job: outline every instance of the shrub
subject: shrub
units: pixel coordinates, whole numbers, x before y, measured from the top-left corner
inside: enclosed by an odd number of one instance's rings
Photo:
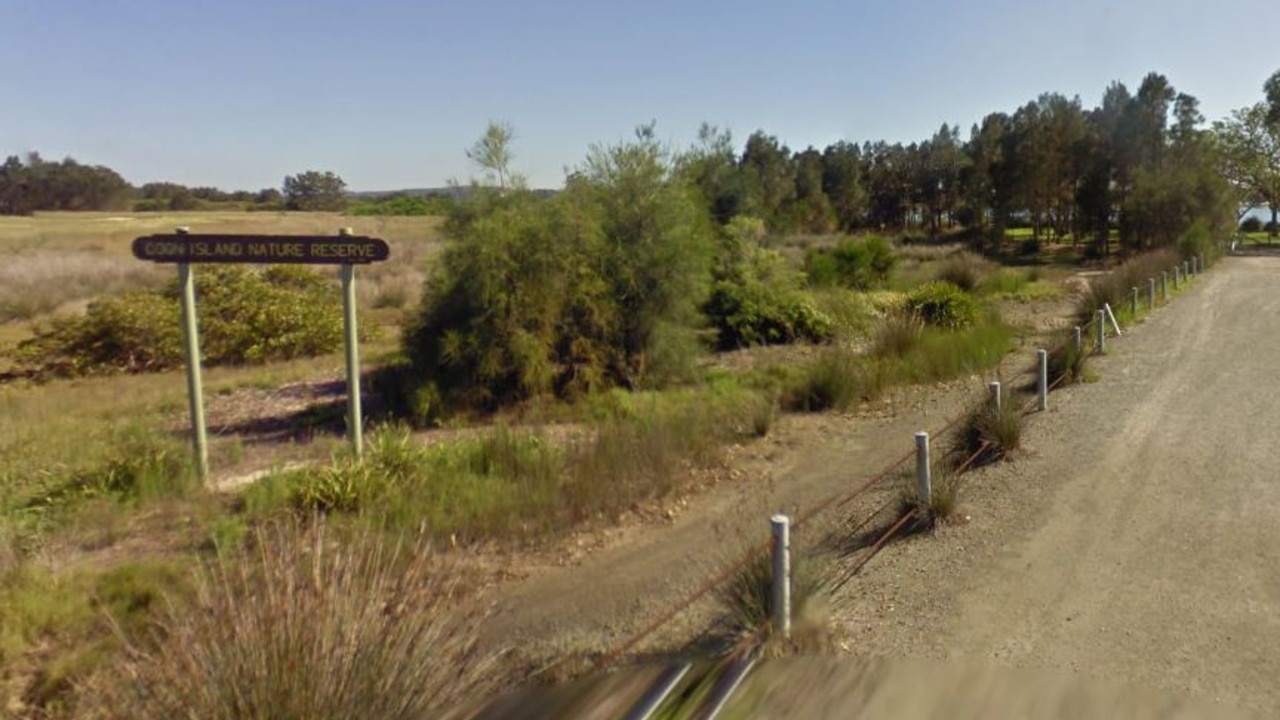
[[[1255,216],[1248,216],[1239,224],[1239,231],[1247,233],[1257,233],[1263,231],[1263,223],[1261,219]]]
[[[285,523],[258,532],[255,547],[243,556],[223,555],[204,566],[195,583],[193,604],[166,608],[155,633],[129,637],[132,656],[105,688],[110,717],[299,718],[341,717],[421,718],[473,699],[493,686],[494,657],[480,651],[477,638],[485,612],[481,603],[465,601],[462,572],[420,541],[389,541],[364,533],[339,543],[321,525],[312,530]]]
[[[953,284],[966,292],[972,292],[977,288],[989,271],[990,263],[975,254],[967,252],[962,252],[951,256],[942,262],[937,271],[935,279]]]
[[[908,310],[919,315],[926,324],[949,329],[961,329],[972,325],[979,319],[979,309],[973,298],[954,284],[943,281],[934,281],[921,286],[909,294],[906,305]]]
[[[340,349],[343,336],[340,299],[324,279],[303,267],[269,266],[263,269],[211,265],[200,269],[196,281],[203,361],[210,365],[256,363],[322,354]],[[86,315],[54,320],[51,325],[37,329],[35,336],[19,345],[15,355],[24,366],[40,374],[73,376],[96,373],[160,371],[178,366],[183,362],[178,288],[176,282],[160,292],[134,292],[90,303]]]
[[[897,259],[891,243],[881,236],[871,235],[861,239],[845,239],[832,248],[815,248],[806,252],[805,269],[810,283],[817,286],[839,285],[864,290],[881,286],[888,280]]]
[[[449,243],[425,291],[423,305],[405,333],[405,355],[411,360],[413,385],[404,392],[437,398],[437,410],[470,407],[489,409],[548,393],[567,398],[612,386],[651,387],[690,372],[696,346],[694,330],[710,287],[711,229],[705,210],[695,203],[688,188],[675,178],[671,161],[648,128],[631,144],[593,150],[585,166],[572,176],[564,191],[545,202],[529,192],[477,193],[454,212],[444,230]]]

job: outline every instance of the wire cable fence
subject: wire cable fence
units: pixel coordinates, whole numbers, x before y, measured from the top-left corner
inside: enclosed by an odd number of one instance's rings
[[[751,545],[714,575],[683,596],[666,611],[599,657],[595,664],[596,669],[608,668],[701,600],[722,588],[749,565],[760,560],[774,546],[771,538]],[[1024,379],[1041,380],[1047,394],[1072,381],[1079,381],[1078,372],[1066,362],[1074,351],[1082,361],[1101,352],[1092,330],[1100,317],[1096,315],[1082,325],[1067,329],[1059,342],[1047,350],[1048,358],[1056,358],[1061,367],[1046,373],[1054,376],[1040,378],[1040,366],[1031,367],[1009,378],[1000,387],[1012,387]],[[834,510],[844,508],[873,490],[883,489],[887,482],[901,473],[903,466],[918,453],[912,449],[847,490],[830,494],[798,515],[791,525],[792,531],[807,527]],[[920,522],[927,509],[917,506],[904,509],[863,547],[847,556],[849,563],[830,584],[831,589],[841,589],[857,576],[865,566],[896,538]],[[891,494],[868,514],[850,515],[837,519],[847,537],[858,535],[902,500],[901,496]],[[750,652],[764,640],[772,624],[769,619],[756,625],[731,647],[728,656],[737,659]],[[993,448],[994,442],[983,438],[976,448],[959,459],[952,470],[952,477],[957,478],[975,469]],[[947,420],[932,436],[943,437],[974,417],[979,404]],[[1038,412],[1040,399],[1037,388],[1017,412],[1023,417]],[[1166,294],[1161,301],[1147,308],[1148,313],[1169,301]],[[1201,259],[1199,268],[1207,268]]]

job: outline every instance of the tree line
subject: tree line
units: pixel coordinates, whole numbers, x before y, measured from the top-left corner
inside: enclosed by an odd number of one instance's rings
[[[1237,212],[1263,203],[1280,209],[1280,121],[1280,90],[1280,72],[1269,81],[1268,100],[1207,128],[1196,98],[1176,91],[1165,76],[1151,72],[1133,92],[1120,81],[1108,86],[1098,107],[1086,108],[1079,99],[1048,92],[1012,111],[989,113],[962,138],[960,127],[943,124],[930,138],[914,143],[842,142],[796,152],[762,130],[751,134],[738,154],[729,132],[705,124],[684,161],[686,173],[721,223],[741,214],[762,218],[773,232],[831,233],[890,228],[935,233],[965,226],[987,240],[991,251],[1001,251],[1008,227],[1029,227],[1034,242],[1050,236],[1092,243],[1104,254],[1114,234],[1125,249],[1138,250],[1172,243],[1196,226],[1216,232],[1230,227]]]
[[[723,224],[740,214],[760,218],[773,233],[828,233],[891,229],[937,233],[960,227],[971,229],[993,251],[1003,251],[1009,227],[1030,227],[1033,246],[1045,237],[1092,243],[1105,254],[1114,234],[1125,249],[1135,250],[1170,244],[1194,228],[1213,233],[1225,229],[1249,207],[1270,206],[1273,224],[1280,209],[1280,75],[1278,71],[1264,84],[1264,100],[1208,127],[1194,97],[1177,91],[1165,76],[1150,72],[1133,92],[1120,81],[1109,85],[1097,107],[1086,108],[1079,99],[1048,92],[1010,112],[993,112],[971,126],[965,139],[958,125],[943,124],[930,138],[910,143],[839,141],[821,149],[810,146],[798,153],[762,129],[750,135],[739,153],[730,132],[704,123],[695,144],[679,157],[679,173],[697,190],[713,218]],[[188,188],[174,183],[150,183],[135,189],[110,168],[80,164],[71,158],[52,163],[31,152],[24,160],[11,155],[0,169],[0,214],[27,214],[39,210],[185,210],[233,203],[253,209],[343,210],[347,203],[345,182],[334,173],[311,170],[287,177],[280,189],[229,192],[207,187]],[[509,170],[514,132],[509,124],[495,123],[468,153],[503,189],[522,186],[523,180]]]
[[[11,155],[0,166],[0,215],[29,215],[38,211],[182,211],[233,207],[254,210],[342,210],[347,202],[345,182],[334,173],[311,170],[286,177],[280,189],[267,188],[256,191],[225,191],[212,187],[190,187],[171,182],[153,182],[134,187],[117,172],[105,166],[83,164],[69,157],[59,161],[47,161],[36,151],[23,156]]]

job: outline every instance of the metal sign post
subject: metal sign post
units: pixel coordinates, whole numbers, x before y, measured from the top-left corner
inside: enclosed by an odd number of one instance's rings
[[[345,352],[348,392],[348,430],[354,453],[358,459],[362,457],[363,444],[361,400],[355,285],[355,266],[351,264],[343,264],[340,270],[343,293]],[[342,228],[339,232],[340,237],[350,237],[354,234],[351,228]]]
[[[209,474],[207,436],[203,403],[201,368],[201,357],[195,299],[194,277],[190,263],[181,261],[177,266],[181,301],[183,334],[189,406],[197,473],[201,483],[207,483]],[[179,236],[187,235],[188,229],[183,226],[176,231]]]
[[[139,237],[132,242],[132,252],[136,258],[153,262],[177,264],[181,295],[187,379],[194,449],[201,482],[208,482],[208,452],[201,377],[201,362],[192,263],[340,264],[343,295],[345,355],[348,389],[348,432],[357,458],[362,454],[362,420],[354,265],[385,261],[389,256],[389,247],[384,240],[354,235],[350,228],[340,229],[338,237],[230,235],[198,235],[189,233],[186,228],[178,228],[175,234]]]

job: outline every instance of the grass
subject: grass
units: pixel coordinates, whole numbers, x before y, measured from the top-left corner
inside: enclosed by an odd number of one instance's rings
[[[770,551],[757,551],[728,581],[717,588],[715,594],[722,608],[726,635],[733,644],[754,637],[763,646],[765,654],[775,656],[813,650],[824,645],[828,637],[826,611],[830,580],[821,557],[794,551],[794,544],[791,559],[791,590],[792,630],[790,642],[774,634],[772,620],[774,616],[772,555]]]
[[[152,632],[120,632],[130,647],[130,657],[101,687],[109,716],[140,718],[300,718],[343,717],[424,718],[482,695],[493,685],[496,656],[479,650],[479,629],[486,613],[481,603],[459,601],[469,590],[464,573],[420,540],[390,540],[366,532],[341,538],[321,525],[310,528],[287,522],[260,530],[245,553],[221,555],[205,565],[195,581],[194,602],[166,607]]]
[[[22,703],[34,717],[73,715],[77,704],[76,686],[101,669],[103,659],[119,652],[120,644],[105,618],[113,616],[117,627],[133,630],[143,627],[163,596],[177,597],[184,591],[184,573],[175,565],[166,561],[145,560],[129,562],[105,569],[87,568],[60,571],[31,562],[23,562],[0,570],[0,666],[29,677],[22,694]],[[49,653],[51,647],[61,648],[61,652]]]
[[[590,424],[571,427],[568,436],[552,441],[540,429],[516,429],[500,425],[471,438],[439,446],[423,446],[403,427],[385,426],[371,433],[364,462],[341,456],[326,466],[284,472],[265,479],[246,490],[242,509],[253,517],[286,511],[354,514],[393,528],[422,527],[433,537],[459,543],[496,539],[529,539],[560,532],[583,520],[600,516],[613,517],[639,503],[675,492],[689,467],[713,462],[727,440],[761,435],[772,421],[771,401],[740,386],[727,383],[679,392],[613,395],[616,405],[601,399],[598,406],[582,410],[598,418]]]
[[[890,386],[936,382],[965,376],[995,366],[1013,348],[1013,331],[991,317],[976,326],[955,331],[932,327],[916,328],[912,321],[889,319],[869,356],[839,345],[826,348],[808,366],[784,368],[775,367],[765,371],[766,383],[772,381],[778,389],[782,409],[812,413],[828,410],[850,410],[863,401],[877,398]]]
[[[172,231],[179,226],[188,226],[193,233],[332,235],[341,227],[352,227],[357,235],[373,235],[387,240],[391,247],[391,260],[360,269],[356,288],[362,308],[374,311],[378,320],[393,321],[416,303],[428,263],[441,247],[438,217],[350,217],[332,213],[251,213],[231,211],[202,211],[186,213],[96,213],[64,212],[38,213],[32,217],[0,217],[0,248],[7,260],[0,272],[0,327],[22,320],[44,317],[58,309],[71,308],[94,298],[131,289],[152,288],[174,276],[172,268],[138,261],[130,256],[130,244],[135,237]]]
[[[1119,313],[1129,306],[1132,287],[1138,287],[1141,295],[1147,287],[1149,278],[1155,278],[1159,284],[1162,271],[1167,271],[1181,261],[1173,250],[1161,250],[1137,256],[1126,261],[1108,273],[1091,278],[1087,289],[1076,306],[1076,316],[1081,325],[1088,323],[1105,304],[1109,304],[1113,311]]]
[[[908,479],[904,481],[899,492],[898,509],[898,518],[912,512],[917,513],[917,517],[910,525],[912,530],[931,529],[953,517],[959,508],[962,486],[961,477],[941,463],[935,462],[931,470],[930,496],[927,503],[920,496],[913,469],[910,473]]]
[[[965,468],[988,463],[1004,458],[1021,447],[1021,439],[1025,421],[1021,406],[1015,397],[1005,397],[998,411],[993,402],[986,402],[972,412],[967,421],[958,428],[950,454],[953,463],[958,470],[965,463],[970,463]]]

